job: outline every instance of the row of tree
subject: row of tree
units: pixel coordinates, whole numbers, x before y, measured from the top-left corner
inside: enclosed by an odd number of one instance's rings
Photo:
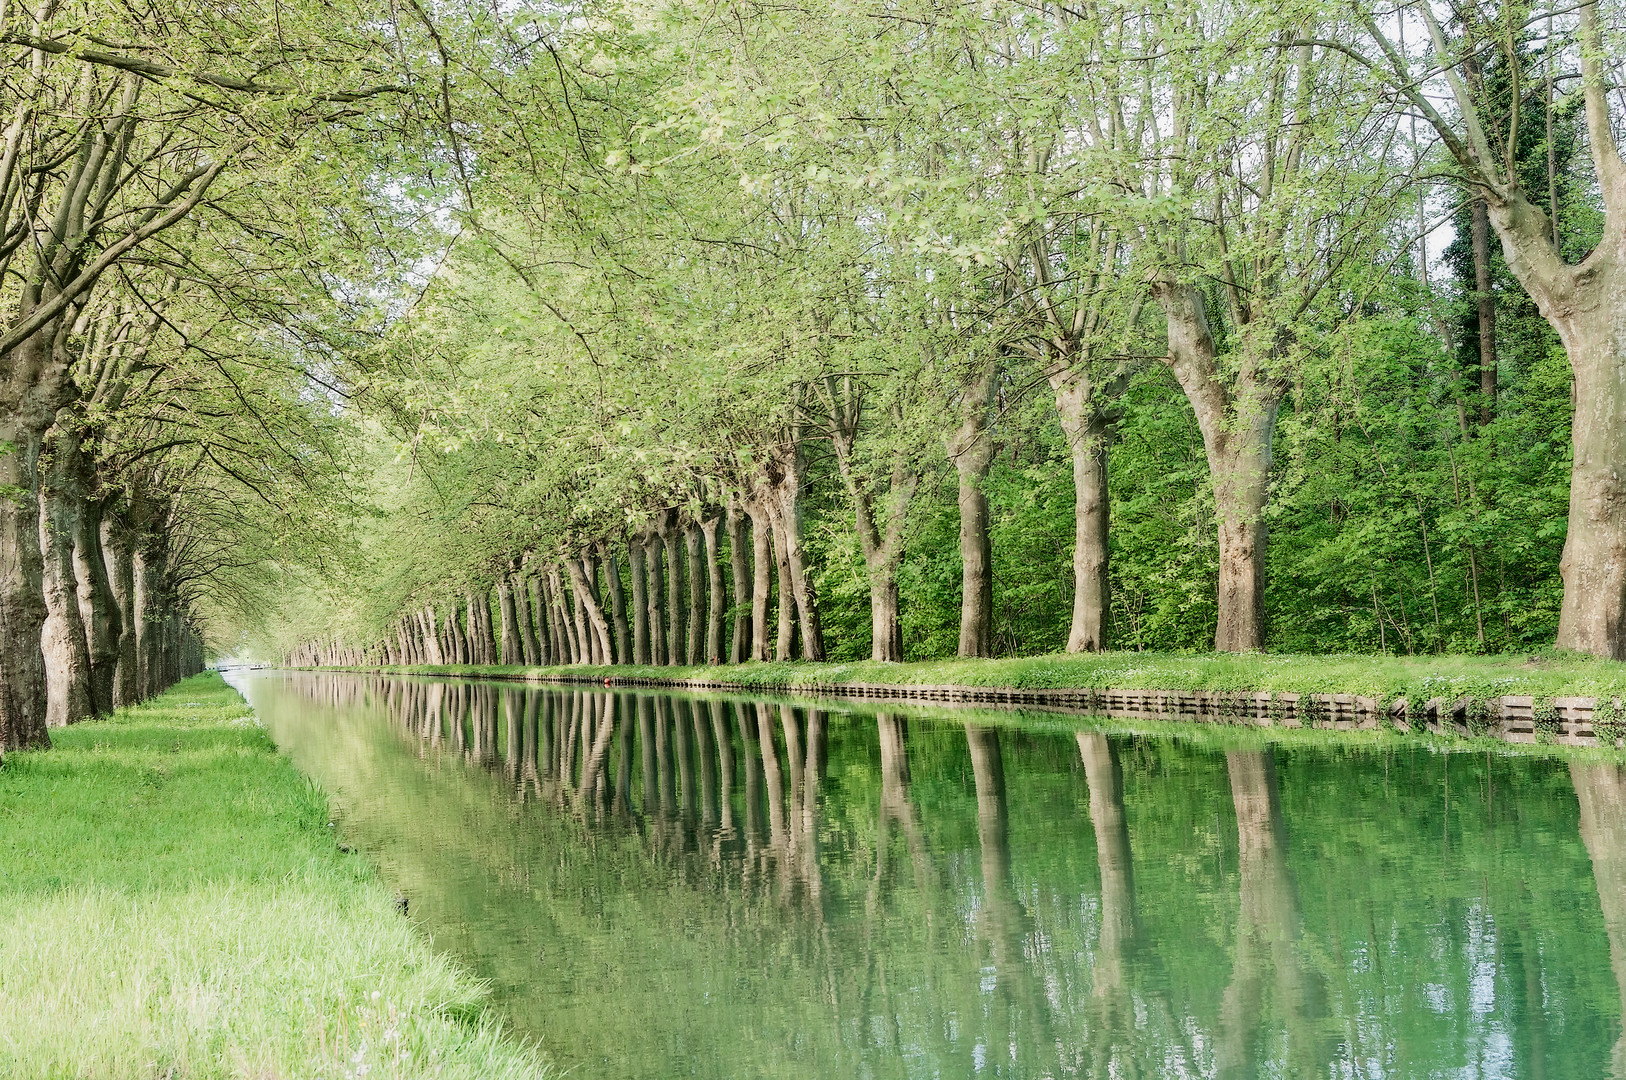
[[[734,507],[701,517],[672,511],[622,545],[600,544],[541,568],[533,561],[498,577],[494,587],[469,588],[456,601],[424,604],[398,619],[381,642],[359,647],[336,635],[302,642],[280,656],[283,663],[301,666],[347,666],[376,664],[489,665],[612,664],[681,665],[797,658],[826,658],[817,600],[805,567],[789,554],[798,548],[789,529],[775,528],[759,503],[750,516]],[[732,581],[725,585],[724,559]]]
[[[705,580],[660,617],[706,605],[726,546],[749,656],[766,656],[769,612],[778,596],[776,654],[817,658],[867,649],[874,658],[1105,646],[1517,648],[1545,640],[1602,656],[1626,654],[1626,513],[1618,496],[1626,374],[1618,314],[1626,305],[1626,178],[1618,138],[1619,11],[1594,2],[1567,9],[1510,3],[1440,16],[1423,1],[1385,12],[1334,5],[976,5],[923,0],[872,9],[814,2],[716,17],[680,2],[645,14],[591,5],[563,17],[434,9],[447,199],[435,269],[383,341],[373,391],[385,523],[368,534],[376,568],[367,598],[342,603],[341,638],[360,648],[402,617],[528,566],[557,565],[558,589],[531,602],[547,612],[582,606],[588,657],[625,590],[649,579],[647,539],[693,517]],[[283,627],[283,652],[335,622],[331,598]],[[1456,234],[1443,278],[1429,242],[1451,223]],[[669,577],[685,559],[663,538]],[[617,568],[597,583],[583,557]]]
[[[366,323],[338,307],[355,247],[326,240],[336,222],[363,217],[368,198],[350,174],[380,130],[402,131],[405,51],[377,50],[392,32],[373,5],[191,5],[53,0],[0,13],[0,422],[0,748],[46,746],[49,729],[138,701],[203,668],[210,625],[259,604],[280,560],[295,564],[322,545],[322,530],[345,512],[341,418],[346,334],[363,341]]]

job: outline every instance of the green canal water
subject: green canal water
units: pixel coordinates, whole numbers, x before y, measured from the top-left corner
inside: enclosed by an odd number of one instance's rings
[[[1078,731],[1070,723],[987,714],[548,689],[459,681],[259,672],[233,675],[282,748],[333,795],[340,835],[376,862],[438,944],[487,980],[504,1017],[575,1077],[1433,1077],[1626,1078],[1620,1009],[1626,978],[1626,771],[1614,764],[1329,736],[1324,745]]]

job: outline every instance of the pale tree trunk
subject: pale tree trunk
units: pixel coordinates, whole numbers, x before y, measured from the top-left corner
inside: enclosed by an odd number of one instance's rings
[[[484,657],[483,664],[492,665],[498,662],[499,654],[497,640],[497,629],[493,622],[491,589],[482,589],[476,595],[476,603],[481,625],[481,647]]]
[[[682,532],[677,523],[675,514],[669,511],[663,520],[661,535],[665,550],[666,570],[666,613],[667,617],[666,638],[669,662],[675,666],[687,664],[684,594],[682,576],[683,567]]]
[[[581,558],[582,570],[587,582],[587,596],[593,610],[597,610],[602,624],[593,620],[589,611],[589,626],[593,631],[596,659],[599,664],[606,665],[613,663],[614,653],[613,637],[607,607],[600,591],[598,566],[594,548],[588,548]]]
[[[775,563],[772,552],[772,527],[768,510],[759,496],[754,495],[743,501],[743,507],[750,520],[751,532],[753,575],[751,593],[751,660],[765,661],[769,658],[768,643],[768,615],[773,572]]]
[[[797,619],[801,637],[801,658],[819,662],[825,659],[822,625],[815,586],[806,562],[803,540],[803,502],[804,471],[799,435],[795,442],[778,456],[781,471],[770,496],[776,536],[784,535],[784,574],[781,578],[782,585],[788,580],[791,596],[795,602]]]
[[[600,544],[599,551],[605,574],[606,587],[608,591],[615,638],[615,664],[632,664],[631,645],[625,595],[619,567],[619,556],[615,548],[607,544]]]
[[[115,708],[131,706],[139,701],[139,666],[136,648],[137,636],[134,602],[134,569],[131,539],[125,526],[112,514],[105,514],[102,520],[102,545],[109,584],[120,615],[120,629],[112,700]]]
[[[1079,364],[1050,374],[1059,421],[1068,443],[1072,465],[1075,497],[1074,580],[1072,615],[1066,651],[1073,653],[1102,651],[1108,644],[1109,590],[1108,557],[1109,508],[1107,458],[1112,427],[1094,399],[1096,387]]]
[[[726,523],[730,546],[730,568],[733,588],[734,612],[729,658],[730,663],[741,663],[751,656],[752,634],[752,619],[746,602],[751,593],[747,554],[746,519],[738,507],[736,498],[731,496],[726,510]]]
[[[43,593],[43,565],[39,539],[39,514],[36,479],[40,444],[38,434],[9,416],[0,416],[0,447],[10,447],[10,452],[0,453],[0,489],[10,494],[0,494],[0,654],[6,658],[0,677],[0,745],[5,751],[50,746],[46,717],[46,671],[40,636],[47,614]]]
[[[658,527],[646,536],[645,561],[647,572],[648,611],[651,657],[651,665],[666,666],[670,662],[665,624],[665,611],[666,599],[663,580],[664,570],[663,552],[664,546]]]
[[[481,589],[467,594],[469,632],[471,636],[471,652],[474,656],[473,663],[480,665],[490,665],[494,663],[497,655],[492,625],[489,590]]]
[[[578,618],[579,608],[575,605],[573,591],[565,588],[563,577],[555,567],[549,571],[550,586],[555,593],[558,617],[569,644],[570,662],[577,665],[590,663],[591,647],[585,635],[583,622]]]
[[[691,519],[684,529],[687,552],[687,578],[688,586],[687,637],[686,648],[688,663],[697,665],[706,662],[708,656],[704,653],[705,641],[705,596],[700,585],[706,574],[703,553],[704,538],[699,523]]]
[[[437,626],[432,606],[426,606],[416,609],[414,616],[420,634],[424,663],[437,665],[444,663]]]
[[[902,661],[903,653],[897,574],[903,551],[903,532],[908,509],[919,483],[919,475],[900,451],[895,457],[889,486],[884,495],[885,531],[878,525],[875,499],[858,471],[855,459],[856,441],[862,415],[862,396],[850,378],[838,382],[833,376],[825,381],[825,402],[832,424],[832,441],[840,474],[853,504],[856,528],[869,582],[872,623],[872,661]]]
[[[423,660],[423,655],[418,639],[420,631],[415,614],[409,614],[400,621],[398,629],[406,663],[410,665],[422,664]]]
[[[38,526],[43,562],[43,592],[48,613],[41,632],[40,646],[45,656],[47,680],[47,726],[58,728],[93,716],[90,657],[80,608],[73,554],[74,539],[80,531],[86,504],[71,462],[74,436],[60,431],[50,440],[51,456],[43,465],[40,487]]]
[[[500,663],[504,665],[514,665],[521,662],[522,657],[517,609],[514,600],[512,585],[506,576],[499,576],[497,583],[498,600],[501,620],[500,633]]]
[[[123,619],[107,573],[105,555],[101,546],[102,521],[106,506],[100,502],[87,502],[79,519],[79,529],[75,538],[73,556],[81,618],[86,628],[90,665],[91,706],[95,714],[110,714],[115,707],[115,692]],[[88,465],[88,457],[80,453],[81,465]]]
[[[792,659],[795,634],[795,603],[791,580],[790,566],[785,534],[785,530],[773,505],[773,496],[770,492],[765,499],[770,524],[778,599],[774,659],[780,661]]]
[[[633,663],[641,665],[649,665],[653,663],[651,648],[650,621],[650,603],[646,565],[646,552],[647,540],[642,533],[632,535],[628,545],[633,626]]]
[[[601,605],[594,594],[588,574],[592,563],[587,559],[566,559],[566,565],[570,573],[578,601],[587,621],[592,645],[592,662],[603,665],[609,662],[610,630]]]
[[[958,473],[959,541],[962,565],[962,601],[958,650],[959,657],[989,657],[993,655],[992,561],[989,534],[989,506],[983,487],[994,455],[988,420],[994,398],[996,368],[990,362],[963,389],[959,425],[946,440],[947,452]]]
[[[161,662],[161,629],[166,602],[164,577],[166,561],[161,541],[151,541],[136,550],[134,563],[140,696],[144,700],[163,690]]]
[[[714,515],[701,524],[704,541],[708,589],[708,599],[705,642],[705,655],[709,664],[721,664],[723,655],[722,646],[726,600],[719,550],[719,529],[722,521]]]
[[[560,643],[559,654],[559,664],[582,664],[582,643],[576,634],[574,624],[568,611],[561,579],[556,566],[550,566],[547,571],[546,586],[550,616],[553,622],[555,639]]]
[[[522,658],[524,664],[528,666],[538,666],[541,662],[529,598],[528,580],[522,576],[516,576],[513,582],[514,601],[518,623]]]
[[[573,560],[565,559],[565,576],[571,586],[567,591],[570,598],[569,605],[571,625],[575,632],[575,637],[579,645],[579,663],[592,665],[597,663],[597,641],[589,626],[585,608],[582,590],[575,585],[575,580],[580,572],[580,568],[573,565]]]
[[[1573,458],[1567,534],[1560,565],[1564,586],[1557,638],[1558,647],[1616,659],[1626,659],[1626,315],[1626,242],[1624,225],[1610,238],[1621,248],[1615,260],[1604,260],[1597,251],[1583,266],[1597,262],[1597,275],[1589,280],[1575,273],[1579,283],[1559,296],[1534,294],[1544,313],[1563,311],[1554,322],[1567,350],[1574,375]]]
[[[541,576],[533,573],[527,580],[531,617],[533,621],[536,635],[537,663],[544,666],[560,662],[559,644],[552,630],[552,625]]]
[[[1264,513],[1268,493],[1274,427],[1282,389],[1281,384],[1259,374],[1255,366],[1246,362],[1234,377],[1227,377],[1221,369],[1201,292],[1192,285],[1162,280],[1152,288],[1168,319],[1169,365],[1193,409],[1203,437],[1214,492],[1218,532],[1218,618],[1214,648],[1223,652],[1257,651],[1264,647],[1264,599],[1266,540]]]
[[[453,642],[455,663],[462,665],[469,665],[473,663],[470,643],[471,638],[466,630],[460,617],[459,605],[454,602],[449,605],[447,620]]]

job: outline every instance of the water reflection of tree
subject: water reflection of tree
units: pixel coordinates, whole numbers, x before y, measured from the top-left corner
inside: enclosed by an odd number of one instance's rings
[[[1100,930],[1092,971],[1092,1002],[1097,1034],[1087,1048],[1090,1076],[1132,1076],[1140,1073],[1134,1052],[1120,1056],[1118,1050],[1131,1042],[1136,1025],[1135,1004],[1127,970],[1135,938],[1134,883],[1127,819],[1123,802],[1122,769],[1114,746],[1104,733],[1080,731],[1076,738],[1088,786],[1090,815],[1094,833],[1101,884],[1100,901]]]
[[[1239,911],[1231,982],[1224,993],[1220,1034],[1215,1057],[1218,1075],[1245,1077],[1258,1076],[1262,1065],[1261,1036],[1265,1027],[1267,991],[1286,1030],[1286,1050],[1290,1075],[1322,1076],[1334,1053],[1323,1022],[1327,1012],[1325,981],[1307,965],[1300,950],[1301,924],[1297,891],[1287,864],[1287,843],[1272,749],[1227,751],[1226,758],[1238,829]]]
[[[1626,1016],[1626,767],[1614,762],[1572,762],[1570,770],[1580,809],[1580,832],[1591,860],[1609,944],[1611,962],[1621,994],[1622,1012]],[[1613,1047],[1613,1074],[1617,1080],[1626,1080],[1626,1033]]]
[[[987,1039],[1004,1038],[1007,1045],[990,1047],[1005,1060],[1018,1063],[1024,1055],[1034,1054],[1047,1063],[1057,1052],[1050,1005],[1037,971],[1029,961],[1027,942],[1033,925],[1014,888],[1009,837],[1009,817],[1003,760],[997,730],[967,723],[965,729],[976,791],[978,829],[983,885],[982,905],[975,918],[978,932],[985,944],[993,981]]]

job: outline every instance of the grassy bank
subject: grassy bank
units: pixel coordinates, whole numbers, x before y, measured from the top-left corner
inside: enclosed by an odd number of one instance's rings
[[[0,1076],[128,1078],[261,1077],[289,1078],[536,1077],[545,1069],[537,1056],[509,1041],[482,1012],[480,987],[432,950],[361,857],[342,852],[328,825],[325,798],[277,752],[239,694],[208,673],[111,719],[54,732],[53,750],[8,755],[0,772],[0,943]]]
[[[907,663],[766,663],[687,667],[556,667],[415,665],[382,669],[404,673],[525,677],[712,679],[755,689],[815,689],[853,683],[1019,688],[1063,688],[1359,694],[1390,701],[1403,696],[1418,705],[1430,698],[1486,698],[1526,694],[1540,699],[1564,696],[1626,696],[1626,663],[1555,652],[1510,656],[1437,656],[1168,654],[1120,652],[985,660],[953,660]]]

